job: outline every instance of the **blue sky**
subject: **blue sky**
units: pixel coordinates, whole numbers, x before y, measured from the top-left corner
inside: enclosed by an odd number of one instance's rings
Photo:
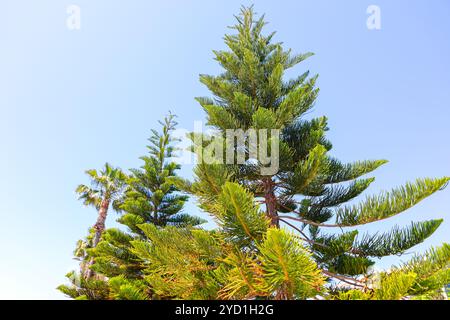
[[[242,4],[252,4],[248,1],[177,1],[47,0],[35,1],[2,1],[0,13],[0,142],[1,149],[0,208],[1,231],[0,236],[0,299],[15,298],[59,299],[64,297],[54,288],[65,281],[64,274],[76,266],[71,254],[75,243],[96,220],[95,210],[83,208],[73,192],[77,184],[86,182],[84,169],[101,167],[106,160],[125,169],[140,165],[139,157],[145,153],[146,138],[169,109],[179,116],[180,127],[191,130],[195,120],[204,120],[205,115],[193,98],[209,94],[197,79],[200,73],[217,74],[220,70],[212,58],[212,50],[224,48],[222,38]],[[317,54],[291,72],[296,75],[307,69],[319,74],[320,95],[312,116],[327,115],[329,119],[329,137],[334,145],[333,154],[344,161],[383,158],[391,162],[375,172],[376,181],[367,193],[371,194],[400,185],[419,177],[437,177],[450,175],[450,61],[450,19],[450,3],[446,0],[420,1],[400,0],[292,1],[254,1],[257,13],[266,13],[269,31],[278,30],[276,38],[296,52],[312,51]],[[433,196],[399,216],[363,229],[372,232],[385,230],[394,224],[405,225],[415,221],[442,217],[446,219],[442,226],[426,243],[413,249],[417,252],[450,240],[450,189]],[[81,7],[81,30],[71,32],[66,26],[66,9],[71,3]],[[367,30],[367,7],[372,3],[381,7],[381,30]],[[396,257],[382,260],[379,265],[384,267],[400,260]],[[181,173],[189,178],[191,167],[185,166]],[[190,213],[199,213],[192,203],[186,210]],[[112,226],[115,218],[112,214],[107,225]]]

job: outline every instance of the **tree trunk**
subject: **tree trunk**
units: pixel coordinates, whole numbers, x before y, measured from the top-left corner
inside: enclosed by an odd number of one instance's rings
[[[93,247],[96,247],[104,230],[105,230],[105,224],[107,216],[110,200],[108,199],[104,199],[101,204],[96,224],[95,223],[94,228],[96,231],[93,240]]]
[[[266,178],[263,180],[264,190],[264,194],[266,209],[266,213],[270,220],[270,224],[274,227],[279,228],[279,223],[277,209],[277,199],[275,193],[275,185],[272,180],[271,178]]]
[[[110,200],[106,198],[102,201],[102,202],[98,212],[98,217],[96,222],[94,226],[92,227],[96,230],[95,231],[94,237],[92,243],[92,248],[95,248],[98,244],[100,240],[101,236],[105,229],[105,224],[107,216]],[[94,258],[91,258],[84,268],[85,268],[85,278],[89,278],[93,276],[93,272],[90,267],[92,266],[94,262]]]

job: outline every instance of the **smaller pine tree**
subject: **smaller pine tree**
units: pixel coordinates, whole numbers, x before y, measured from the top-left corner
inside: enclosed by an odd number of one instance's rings
[[[152,135],[149,139],[150,145],[148,145],[149,154],[140,158],[145,163],[138,169],[131,169],[131,174],[128,180],[128,188],[120,208],[124,213],[118,221],[127,226],[134,232],[141,233],[141,230],[135,226],[140,223],[150,223],[159,226],[174,225],[172,226],[195,225],[204,222],[197,218],[180,212],[188,198],[187,196],[176,193],[176,188],[171,181],[176,178],[176,171],[180,169],[180,165],[172,161],[167,161],[172,158],[177,150],[172,146],[177,140],[172,135],[173,130],[178,126],[174,115],[170,114],[164,120],[164,122],[158,121],[162,127],[162,133],[152,129]]]
[[[212,92],[212,97],[196,98],[207,115],[208,124],[222,140],[207,138],[199,139],[193,134],[194,149],[204,153],[212,143],[226,141],[229,145],[223,146],[223,150],[230,148],[236,161],[240,152],[244,154],[242,164],[218,164],[213,166],[202,164],[196,168],[197,180],[191,191],[200,199],[201,207],[210,212],[214,210],[215,193],[222,189],[224,179],[239,183],[254,195],[256,201],[264,204],[267,217],[273,227],[293,229],[303,239],[313,253],[313,257],[330,281],[347,283],[364,288],[367,282],[360,280],[369,274],[376,259],[392,255],[400,255],[429,238],[442,223],[442,219],[414,222],[405,227],[396,226],[384,232],[360,234],[355,228],[399,215],[433,194],[445,188],[449,181],[450,177],[420,179],[377,195],[368,196],[357,204],[348,204],[365,192],[375,179],[366,176],[388,161],[382,160],[366,160],[345,164],[330,155],[332,144],[326,139],[327,119],[323,117],[309,119],[305,116],[313,107],[319,91],[316,85],[317,76],[310,77],[308,70],[291,79],[286,79],[286,72],[310,57],[311,53],[293,54],[291,50],[284,49],[282,43],[273,41],[275,32],[265,34],[263,30],[266,24],[264,16],[257,18],[252,7],[242,9],[233,28],[234,34],[225,35],[226,50],[214,51],[215,59],[223,69],[219,75],[200,75],[200,81]],[[249,146],[250,130],[273,129],[280,131],[278,140],[279,144],[278,171],[272,174],[262,174],[265,163],[252,157],[252,150],[271,150],[271,140],[257,139],[257,146]],[[226,140],[230,129],[247,133],[242,139]]]

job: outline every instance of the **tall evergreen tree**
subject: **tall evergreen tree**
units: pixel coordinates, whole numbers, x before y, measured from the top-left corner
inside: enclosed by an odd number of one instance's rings
[[[202,163],[196,169],[197,178],[194,184],[186,183],[183,187],[200,198],[202,208],[210,212],[215,210],[214,203],[224,184],[223,179],[239,183],[265,205],[266,214],[273,227],[279,227],[280,222],[297,231],[299,236],[307,243],[321,269],[331,279],[365,287],[365,283],[358,278],[367,273],[375,258],[400,254],[422,242],[438,228],[442,220],[416,222],[405,228],[396,227],[384,233],[358,235],[358,231],[344,231],[349,227],[354,227],[390,218],[403,212],[437,191],[443,189],[449,181],[448,177],[433,179],[421,179],[376,196],[370,196],[358,204],[346,205],[369,187],[375,178],[360,178],[386,163],[386,160],[361,161],[345,165],[329,155],[332,145],[325,137],[328,122],[325,117],[306,119],[305,115],[313,106],[319,91],[316,87],[317,76],[309,77],[308,71],[291,80],[285,80],[285,72],[310,57],[311,53],[295,55],[289,50],[284,50],[281,43],[273,42],[274,33],[265,36],[262,31],[265,24],[264,17],[256,19],[252,8],[243,8],[234,27],[236,34],[224,36],[228,51],[214,51],[215,58],[224,70],[219,76],[201,75],[200,80],[214,94],[213,98],[197,98],[207,115],[208,125],[216,129],[225,142],[227,130],[270,129],[280,129],[279,146],[279,171],[275,174],[261,175],[262,162],[250,161],[251,149],[244,141],[232,141],[233,153],[245,150],[247,163],[241,165],[223,164],[210,165]],[[192,134],[196,150],[205,150],[209,137],[197,139],[198,134]],[[331,234],[323,233],[323,229],[335,229],[341,232]],[[258,149],[266,142],[259,141]],[[270,150],[270,145],[264,147]]]

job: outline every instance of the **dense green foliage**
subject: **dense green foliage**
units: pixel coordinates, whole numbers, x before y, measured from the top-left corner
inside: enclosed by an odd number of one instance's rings
[[[175,129],[176,123],[173,115],[169,115],[162,124],[162,133],[153,130],[148,148],[149,154],[140,158],[144,163],[140,169],[131,169],[129,176],[121,173],[120,180],[124,190],[114,201],[114,208],[122,214],[117,221],[126,227],[126,231],[116,228],[104,230],[100,243],[93,245],[91,235],[84,241],[79,241],[74,255],[85,265],[87,260],[96,262],[89,268],[96,272],[96,279],[84,279],[75,273],[70,273],[67,277],[72,280],[73,287],[60,286],[62,291],[75,298],[84,298],[111,297],[125,295],[119,288],[125,286],[126,295],[136,291],[134,286],[142,283],[143,271],[146,266],[142,259],[133,252],[132,242],[139,239],[146,239],[146,235],[139,226],[148,223],[162,227],[169,225],[181,227],[197,225],[205,221],[181,212],[187,197],[179,194],[170,179],[176,178],[176,171],[180,166],[170,160],[174,152],[171,132]],[[98,289],[96,293],[94,289],[85,290],[91,286]],[[105,285],[105,279],[116,279],[112,282],[108,281]]]
[[[213,98],[196,98],[207,114],[208,125],[217,131],[214,137],[192,133],[193,150],[203,159],[210,144],[226,142],[227,130],[279,129],[279,137],[269,130],[269,140],[258,138],[256,149],[274,151],[274,141],[279,142],[278,171],[270,174],[264,173],[267,163],[253,157],[252,147],[244,139],[221,145],[219,149],[230,151],[235,159],[244,149],[245,163],[199,162],[194,170],[194,181],[183,180],[174,174],[178,166],[165,160],[173,155],[171,132],[175,125],[171,116],[165,120],[162,133],[153,132],[149,156],[143,158],[144,164],[141,169],[132,170],[126,181],[127,189],[120,201],[121,216],[118,221],[129,228],[126,232],[116,229],[105,230],[98,246],[89,246],[89,238],[82,246],[82,257],[96,260],[92,267],[96,277],[78,279],[71,273],[73,285],[59,287],[63,292],[75,298],[106,299],[301,299],[320,297],[328,299],[372,299],[437,298],[441,287],[450,282],[450,245],[445,244],[388,271],[375,273],[370,270],[377,258],[403,254],[433,234],[443,220],[416,221],[405,227],[395,226],[390,230],[373,234],[360,234],[354,227],[390,218],[405,211],[446,186],[450,178],[421,179],[365,199],[358,203],[353,202],[373,183],[374,178],[365,176],[384,164],[386,160],[368,160],[345,164],[329,155],[333,145],[324,137],[328,129],[326,117],[308,119],[306,115],[312,108],[318,93],[316,77],[304,72],[294,79],[285,80],[285,72],[310,57],[311,53],[295,55],[273,40],[274,33],[263,35],[264,17],[256,19],[252,8],[243,8],[233,29],[237,33],[224,36],[228,51],[214,51],[215,58],[224,70],[219,76],[201,75],[200,80],[213,93]],[[178,189],[196,198],[200,207],[217,222],[218,228],[208,231],[200,227],[201,220],[179,213],[187,199]]]

